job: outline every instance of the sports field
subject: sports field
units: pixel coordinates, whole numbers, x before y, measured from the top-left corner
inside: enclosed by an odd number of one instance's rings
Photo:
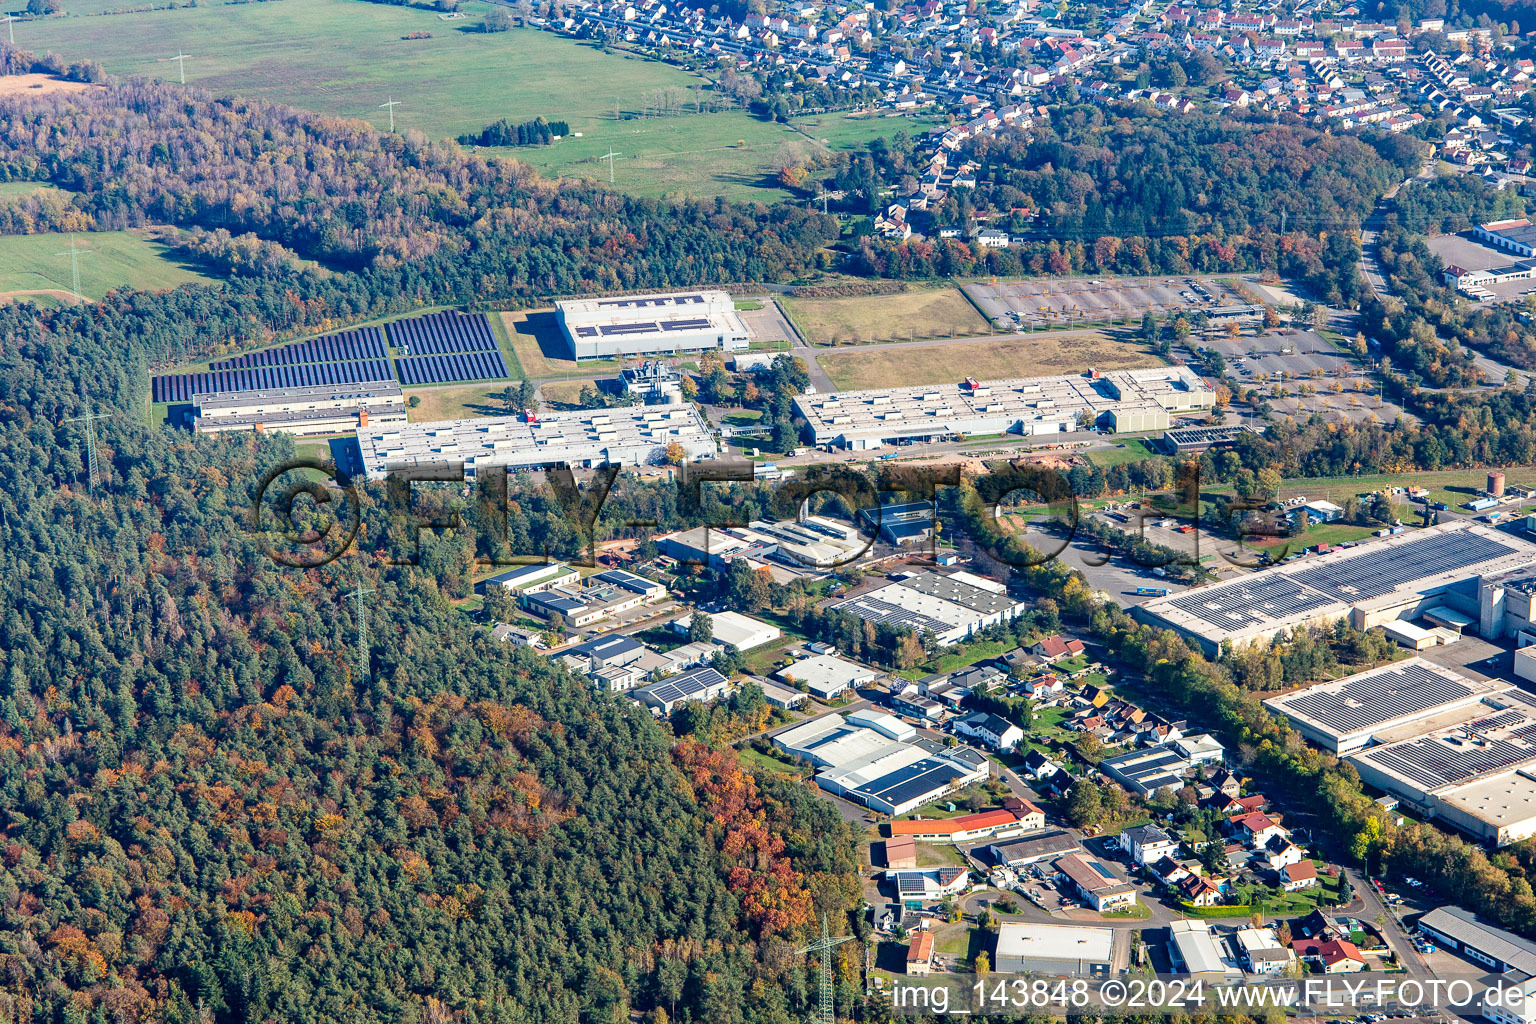
[[[955,382],[969,376],[982,380],[1050,375],[1083,371],[1090,367],[1108,370],[1160,365],[1160,360],[1137,345],[1113,340],[1096,330],[1058,334],[1043,334],[974,342],[877,345],[822,353],[818,356],[819,365],[839,390],[857,390],[883,387]]]
[[[464,3],[465,18],[445,22],[425,5],[397,6],[352,0],[270,0],[264,3],[226,3],[87,17],[88,10],[121,10],[135,5],[107,0],[91,0],[84,12],[66,4],[72,16],[16,23],[17,46],[73,59],[96,58],[109,72],[178,81],[177,52],[184,52],[186,82],[214,91],[288,103],[329,115],[366,119],[381,129],[389,126],[389,112],[380,105],[394,99],[396,128],[449,139],[504,118],[516,121],[542,117],[569,122],[573,136],[550,146],[491,150],[492,154],[513,156],[550,172],[607,180],[607,165],[596,156],[616,149],[615,185],[621,190],[654,197],[674,191],[772,201],[788,195],[773,182],[781,149],[812,153],[820,144],[843,149],[904,128],[915,134],[930,123],[900,118],[858,118],[835,114],[805,119],[795,128],[761,121],[740,110],[646,118],[647,96],[663,89],[688,89],[708,104],[712,96],[707,79],[675,67],[530,28],[490,34],[477,31],[487,4]],[[152,53],[141,44],[146,37],[158,40]],[[405,39],[421,31],[432,38]]]
[[[211,279],[177,260],[166,247],[131,231],[78,233],[73,239],[79,249],[80,291],[87,298],[99,300],[111,289],[126,286],[148,290],[162,290],[193,282],[205,282]],[[32,292],[45,294],[64,301],[70,300],[72,283],[69,236],[58,233],[0,237],[0,301]]]
[[[780,301],[810,344],[844,344],[899,339],[978,336],[992,333],[989,325],[954,284],[933,288],[922,288],[896,294],[824,299],[785,298]]]

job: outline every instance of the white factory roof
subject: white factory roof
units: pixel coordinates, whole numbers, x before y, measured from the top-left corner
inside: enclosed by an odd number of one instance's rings
[[[1206,921],[1176,920],[1169,925],[1170,936],[1187,973],[1193,974],[1212,973],[1227,973],[1230,968],[1211,933],[1211,925]]]
[[[1004,923],[999,927],[996,950],[998,960],[1004,956],[1042,960],[1080,960],[1094,962],[1109,962],[1113,959],[1114,934],[1111,928],[1025,923]]]
[[[770,642],[782,635],[779,628],[733,611],[723,611],[709,615],[712,626],[712,639],[719,643],[731,645],[743,652]],[[686,630],[693,620],[690,613],[674,620],[674,627],[680,630]]]
[[[833,692],[874,679],[878,673],[859,664],[831,655],[816,655],[796,662],[776,672],[779,678],[803,683],[813,691],[829,691]]]
[[[1084,410],[1096,418],[1101,413],[1142,408],[1184,409],[1191,407],[1193,395],[1211,394],[1209,387],[1189,368],[1179,366],[1109,372],[1096,377],[1082,374],[980,381],[976,387],[961,382],[799,396],[794,402],[819,439],[840,436],[890,436],[903,433],[974,432],[976,423],[1009,425],[1020,422],[1070,420]]]
[[[866,762],[871,758],[904,746],[901,742],[877,730],[847,720],[842,716],[830,715],[807,722],[773,736],[773,743],[793,755],[803,757],[821,767],[836,768]]]
[[[729,294],[719,290],[697,290],[693,291],[568,300],[555,303],[561,319],[573,338],[583,342],[621,341],[703,331],[719,331],[745,335],[746,329]]]
[[[499,466],[533,468],[557,464],[644,463],[675,440],[691,458],[716,453],[713,435],[695,407],[689,405],[627,407],[546,414],[529,423],[518,417],[492,417],[380,427],[358,427],[357,438],[363,463],[369,478],[381,477],[391,470],[463,464],[468,472],[470,467]]]

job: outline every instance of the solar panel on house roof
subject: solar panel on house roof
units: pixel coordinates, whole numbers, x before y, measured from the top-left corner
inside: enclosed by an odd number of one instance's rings
[[[1318,565],[1286,574],[1296,581],[1345,601],[1358,601],[1389,593],[1404,583],[1426,578],[1514,553],[1515,549],[1495,540],[1467,530],[1440,534],[1412,543],[1394,545],[1390,548],[1335,562]]]

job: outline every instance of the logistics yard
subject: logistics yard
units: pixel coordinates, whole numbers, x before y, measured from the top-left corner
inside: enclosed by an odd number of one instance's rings
[[[1248,306],[1250,301],[1229,284],[1214,279],[1185,277],[1150,278],[1050,279],[965,284],[965,290],[993,323],[1005,327],[1059,326],[1079,322],[1138,320],[1147,312],[1157,314],[1206,312],[1210,314]]]

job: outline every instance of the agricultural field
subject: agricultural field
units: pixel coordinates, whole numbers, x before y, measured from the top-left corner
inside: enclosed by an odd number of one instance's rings
[[[901,339],[976,336],[990,333],[990,326],[954,284],[893,294],[821,299],[803,298],[784,298],[781,303],[809,343],[827,345]]]
[[[194,267],[179,262],[167,247],[134,231],[80,233],[73,237],[79,250],[80,291],[87,299],[98,300],[113,288],[126,287],[149,290],[171,289],[186,283],[204,283],[211,280]],[[61,302],[72,302],[70,236],[56,233],[0,237],[0,300],[38,295]]]
[[[1098,331],[1057,334],[1023,335],[984,341],[935,342],[906,345],[877,345],[818,354],[819,365],[839,390],[954,382],[968,375],[983,380],[1079,372],[1090,367],[1109,370],[1161,365],[1158,358],[1137,344],[1115,340]]]
[[[463,19],[445,21],[424,6],[397,6],[350,0],[278,0],[84,16],[95,9],[120,10],[134,5],[93,0],[69,17],[17,23],[17,46],[74,59],[95,58],[111,73],[179,81],[178,50],[185,53],[186,82],[212,91],[293,104],[325,114],[366,120],[387,129],[391,115],[379,105],[393,99],[396,129],[452,139],[502,118],[564,120],[574,135],[551,146],[487,149],[487,155],[512,156],[552,174],[607,180],[607,163],[597,158],[611,147],[618,152],[614,178],[618,189],[649,197],[680,191],[770,201],[789,195],[776,184],[777,161],[824,147],[848,148],[901,129],[919,133],[932,123],[908,118],[860,118],[835,114],[803,119],[794,126],[766,123],[739,109],[709,112],[713,95],[707,78],[662,63],[529,28],[489,34],[477,30],[488,4],[468,1]],[[674,116],[644,116],[661,90],[683,97]],[[142,39],[157,38],[158,51],[146,52]],[[430,33],[430,38],[406,39],[411,33]]]

